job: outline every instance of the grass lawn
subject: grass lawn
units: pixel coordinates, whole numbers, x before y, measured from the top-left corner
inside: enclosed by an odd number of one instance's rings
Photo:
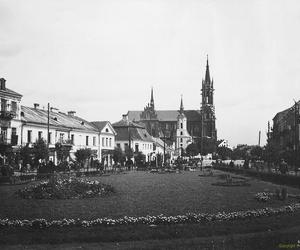
[[[253,198],[257,192],[268,191],[274,192],[277,185],[253,179],[250,182],[252,186],[240,187],[231,187],[213,186],[211,183],[218,181],[217,177],[199,177],[200,172],[195,172],[184,172],[180,174],[162,174],[142,172],[129,172],[125,174],[119,174],[92,178],[105,183],[110,184],[116,189],[116,193],[110,196],[86,199],[66,200],[33,200],[21,199],[15,195],[15,191],[24,187],[24,185],[6,186],[0,186],[0,217],[14,219],[30,219],[39,218],[52,219],[71,218],[92,219],[100,217],[113,217],[155,215],[161,214],[170,215],[184,214],[190,212],[200,213],[201,212],[214,213],[220,211],[231,211],[244,210],[269,206],[283,206],[291,201],[272,201],[265,203],[258,202]],[[300,194],[298,189],[288,187],[288,193]],[[223,173],[216,170],[215,173]]]
[[[133,172],[92,178],[111,185],[116,189],[116,193],[106,197],[70,200],[33,200],[21,199],[15,195],[16,190],[32,184],[9,186],[0,186],[0,218],[25,219],[44,218],[50,220],[66,218],[94,219],[100,217],[113,217],[155,215],[161,214],[170,215],[184,214],[190,212],[198,213],[202,212],[213,213],[220,211],[230,211],[245,210],[257,208],[282,206],[294,201],[290,199],[286,201],[273,200],[265,203],[261,203],[255,200],[254,196],[257,192],[268,191],[273,192],[280,186],[254,179],[250,179],[251,186],[239,187],[230,187],[214,186],[210,184],[221,180],[216,177],[200,177],[201,172],[184,172],[180,174],[155,174],[144,172]],[[279,243],[298,242],[300,233],[300,211],[292,214],[285,214],[278,216],[248,219],[241,221],[210,222],[205,224],[194,224],[160,225],[153,227],[146,225],[106,227],[78,228],[52,228],[41,230],[35,229],[9,228],[0,230],[0,248],[19,249],[17,244],[24,245],[38,249],[66,248],[105,249],[126,249],[130,248],[139,249],[199,249],[274,249]],[[288,193],[299,194],[299,190],[294,188],[288,188]],[[113,245],[118,241],[122,245]],[[68,244],[55,246],[51,244]],[[221,174],[219,170],[214,174]],[[290,228],[296,228],[289,232]],[[104,242],[97,244],[93,242]],[[40,246],[36,244],[45,244]]]

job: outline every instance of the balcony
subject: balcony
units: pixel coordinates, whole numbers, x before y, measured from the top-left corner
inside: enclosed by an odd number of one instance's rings
[[[9,120],[10,120],[16,117],[16,112],[14,111],[1,110],[0,113],[0,119]]]
[[[74,145],[74,142],[70,139],[59,139],[58,142],[59,143],[63,145],[69,146],[67,145],[72,146]]]

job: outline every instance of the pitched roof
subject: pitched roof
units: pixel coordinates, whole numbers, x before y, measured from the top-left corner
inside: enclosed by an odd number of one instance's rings
[[[22,95],[8,88],[5,88],[5,90],[0,90],[0,93],[2,93],[11,95],[15,96],[22,97]]]
[[[109,121],[92,121],[94,122],[90,122],[100,131],[102,131],[102,130],[106,125],[108,122]]]
[[[131,127],[144,128],[144,125],[143,124],[139,124],[134,122],[130,120],[121,119],[121,120],[112,124],[112,125],[114,128],[119,127],[126,127],[126,128],[130,126]]]
[[[116,137],[116,141],[125,141],[129,140],[129,136],[131,138],[131,140],[137,140],[149,142],[153,142],[152,137],[150,136],[145,128],[131,127],[130,130],[130,135],[129,135],[129,131],[128,127],[114,127],[114,130],[115,128],[117,134]]]
[[[173,121],[173,122],[177,121],[177,118],[180,113],[176,110],[157,110],[156,113],[157,113],[157,117],[159,121]],[[184,113],[187,118],[188,121],[201,121],[201,119],[200,110],[184,110]],[[143,111],[128,111],[128,116],[129,120],[134,121],[140,121],[140,116]]]
[[[61,128],[71,129],[86,130],[95,132],[99,131],[94,127],[94,125],[87,121],[77,116],[73,116],[60,112],[54,112],[50,111],[49,116],[50,117],[49,122],[50,126],[63,127]],[[22,122],[29,123],[39,124],[43,125],[47,125],[48,121],[48,114],[47,110],[42,109],[38,109],[24,106],[21,106],[21,112],[23,112],[23,114],[21,118]]]

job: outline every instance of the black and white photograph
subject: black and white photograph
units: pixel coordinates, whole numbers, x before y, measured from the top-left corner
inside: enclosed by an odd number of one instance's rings
[[[300,0],[38,0],[0,0],[0,249],[14,250],[33,249],[63,249],[154,250],[158,249],[249,250],[300,249]]]

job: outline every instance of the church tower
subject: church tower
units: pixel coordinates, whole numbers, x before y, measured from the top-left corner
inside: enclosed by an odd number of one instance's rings
[[[189,143],[190,144],[192,141],[192,139],[188,132],[187,127],[187,118],[185,114],[184,113],[183,100],[181,96],[181,100],[179,114],[177,117],[177,122],[176,141],[176,148],[178,151],[179,155],[181,155],[182,151],[185,150]]]
[[[217,133],[215,123],[216,118],[215,115],[214,98],[214,94],[213,79],[210,78],[210,72],[209,68],[208,57],[207,58],[206,71],[204,80],[202,80],[202,102],[200,111],[202,120],[201,123],[201,137],[206,137],[211,138],[215,140],[217,140]]]
[[[160,137],[161,133],[158,119],[157,114],[155,110],[154,100],[153,93],[153,88],[151,88],[151,94],[150,101],[145,107],[143,111],[140,115],[140,120],[145,126],[145,127],[150,135],[156,137]]]

